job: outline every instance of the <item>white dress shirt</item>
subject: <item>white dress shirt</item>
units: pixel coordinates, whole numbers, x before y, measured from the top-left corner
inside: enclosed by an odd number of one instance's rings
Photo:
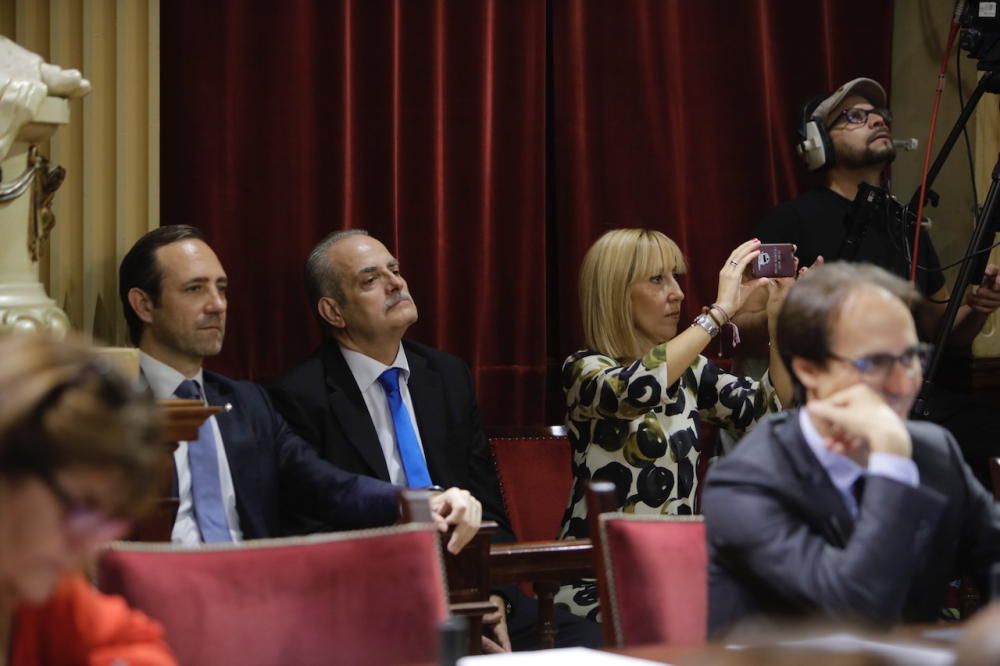
[[[824,440],[813,424],[805,408],[799,410],[799,421],[806,441],[842,498],[852,517],[857,519],[859,508],[853,490],[853,485],[862,474],[886,477],[913,487],[919,486],[919,471],[911,458],[885,453],[876,452],[870,453],[867,471],[848,457],[828,449]]]
[[[386,392],[378,381],[378,377],[390,367],[400,368],[399,383],[402,400],[407,410],[422,453],[423,449],[422,442],[411,397],[408,389],[409,365],[401,344],[391,367],[376,360],[361,353],[341,347],[341,351],[362,394],[380,443],[389,473],[389,482],[398,485],[406,486],[406,477],[396,442],[392,416],[388,405]]]
[[[173,544],[196,545],[201,543],[200,531],[194,513],[191,474],[188,459],[188,442],[181,441],[174,453],[174,458],[178,488],[179,506],[171,537]],[[201,387],[203,398],[205,394],[202,369],[192,378],[188,378],[175,369],[140,351],[140,365],[144,379],[154,395],[158,399],[176,398],[175,391],[183,380],[192,379]],[[242,537],[236,505],[235,492],[221,433],[214,415],[208,419],[214,431],[219,465],[222,498],[231,537],[235,541],[240,541]]]

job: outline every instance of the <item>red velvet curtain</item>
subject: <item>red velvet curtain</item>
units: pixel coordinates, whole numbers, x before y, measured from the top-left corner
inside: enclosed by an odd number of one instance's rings
[[[856,3],[785,0],[590,0],[248,0],[238,1],[174,0],[161,6],[162,223],[192,223],[203,228],[232,280],[226,348],[212,366],[230,375],[268,381],[304,357],[320,339],[303,293],[301,268],[306,252],[321,236],[337,228],[365,227],[398,255],[421,314],[410,336],[459,355],[472,366],[486,424],[509,425],[562,421],[557,369],[580,342],[575,276],[584,250],[606,229],[624,225],[658,227],[680,243],[692,266],[685,284],[689,314],[714,296],[715,276],[729,250],[748,236],[766,208],[796,192],[801,183],[790,140],[798,102],[854,76],[869,75],[889,84],[892,0]]]

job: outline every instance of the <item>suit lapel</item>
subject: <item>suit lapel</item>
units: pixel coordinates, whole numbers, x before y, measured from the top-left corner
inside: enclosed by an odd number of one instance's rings
[[[799,410],[792,411],[784,424],[775,431],[777,443],[785,452],[796,475],[798,488],[788,490],[801,495],[794,500],[804,513],[807,522],[821,531],[828,542],[841,548],[845,546],[853,531],[854,523],[842,498],[817,458],[807,444],[799,422]]]
[[[445,468],[447,463],[447,441],[445,427],[446,423],[442,392],[442,380],[440,374],[428,364],[426,358],[404,342],[404,348],[410,369],[410,373],[407,385],[414,408],[422,445],[432,481],[436,483],[441,479],[450,478]]]
[[[389,481],[389,475],[383,452],[362,394],[338,346],[329,339],[323,342],[322,356],[327,392],[327,401],[334,417],[340,425],[348,441],[359,453],[377,477],[385,481]]]

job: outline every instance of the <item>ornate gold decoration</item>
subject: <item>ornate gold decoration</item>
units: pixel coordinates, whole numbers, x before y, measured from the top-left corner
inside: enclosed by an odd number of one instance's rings
[[[28,163],[30,168],[34,168],[33,188],[29,221],[28,249],[32,262],[38,262],[44,244],[55,225],[55,217],[52,211],[52,202],[56,192],[64,181],[66,173],[62,166],[49,167],[49,160],[39,153],[36,146],[32,146],[29,150]]]
[[[7,203],[19,197],[31,186],[31,194],[27,248],[32,262],[38,262],[43,246],[55,224],[55,217],[51,209],[53,198],[65,178],[65,170],[62,166],[49,167],[49,160],[38,151],[36,146],[31,146],[29,150],[26,169],[18,178],[7,183],[0,183],[0,203]]]

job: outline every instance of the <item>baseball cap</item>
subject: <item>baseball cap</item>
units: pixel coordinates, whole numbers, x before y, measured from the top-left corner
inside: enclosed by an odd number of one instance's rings
[[[877,82],[869,78],[859,77],[845,83],[816,106],[810,117],[814,119],[821,119],[826,122],[830,113],[850,94],[859,95],[867,99],[875,108],[885,108],[887,104],[887,96],[883,87]]]

